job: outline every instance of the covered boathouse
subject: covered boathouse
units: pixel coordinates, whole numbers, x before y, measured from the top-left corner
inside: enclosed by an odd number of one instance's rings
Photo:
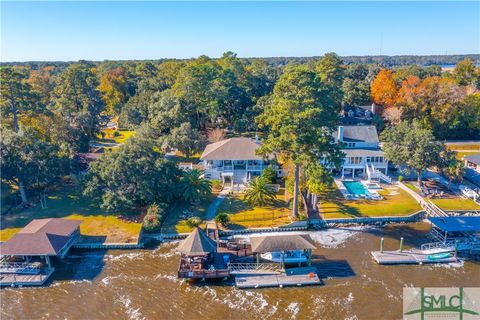
[[[178,278],[185,278],[200,279],[207,278],[221,278],[228,277],[230,274],[227,268],[227,261],[224,261],[222,255],[217,255],[217,243],[212,239],[201,229],[197,227],[193,231],[186,239],[184,239],[177,249],[181,254],[180,264],[178,272]]]
[[[6,242],[0,244],[0,286],[4,286],[43,285],[53,273],[54,269],[51,264],[50,257],[56,257],[63,258],[80,237],[80,232],[79,227],[82,221],[56,218],[49,219],[35,219],[22,229]]]

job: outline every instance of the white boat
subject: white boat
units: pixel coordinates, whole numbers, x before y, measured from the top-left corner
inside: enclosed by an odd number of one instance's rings
[[[308,258],[308,255],[302,250],[292,250],[290,251],[285,251],[283,254],[284,254],[283,261],[285,264],[302,263],[307,262]],[[273,252],[269,252],[260,254],[261,258],[265,260],[277,263],[282,263],[282,256],[282,252],[278,252],[277,251]]]

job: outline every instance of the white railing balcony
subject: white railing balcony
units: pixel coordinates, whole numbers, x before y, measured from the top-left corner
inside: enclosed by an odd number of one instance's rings
[[[264,169],[264,165],[260,165],[262,164],[258,165],[247,165],[247,170],[258,171],[260,171]]]

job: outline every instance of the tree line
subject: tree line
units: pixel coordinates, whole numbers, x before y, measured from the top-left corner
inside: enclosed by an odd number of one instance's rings
[[[479,68],[469,59],[459,62],[452,72],[443,72],[439,66],[422,67],[415,65],[387,68],[379,64],[348,64],[334,52],[302,63],[290,59],[286,64],[276,64],[267,59],[241,59],[231,52],[226,52],[219,60],[201,56],[195,59],[153,62],[109,61],[98,63],[83,61],[58,66],[46,64],[34,69],[26,63],[1,67],[1,101],[2,122],[1,159],[2,180],[17,186],[24,204],[28,202],[28,195],[42,195],[63,176],[80,172],[78,155],[87,151],[106,123],[114,119],[121,127],[136,130],[136,136],[113,152],[108,152],[92,164],[84,177],[84,194],[98,199],[107,210],[142,207],[157,203],[170,203],[184,196],[187,182],[200,185],[189,198],[191,202],[206,194],[198,177],[186,177],[164,154],[167,150],[178,149],[188,156],[201,151],[216,130],[228,128],[238,133],[260,130],[265,136],[262,153],[276,152],[293,177],[286,179],[294,194],[300,195],[304,208],[311,211],[317,208],[319,193],[326,188],[331,178],[322,161],[335,166],[341,162],[342,154],[332,143],[332,132],[338,124],[341,111],[346,107],[376,103],[380,105],[382,128],[415,121],[423,128],[431,131],[435,139],[478,137],[480,130]]]

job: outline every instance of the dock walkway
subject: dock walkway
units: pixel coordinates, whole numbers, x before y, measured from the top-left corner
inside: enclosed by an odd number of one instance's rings
[[[39,286],[43,285],[54,272],[54,268],[49,269],[44,269],[38,274],[29,274],[9,273],[0,275],[0,286]]]
[[[417,264],[440,263],[446,263],[457,262],[458,260],[455,256],[450,256],[443,258],[439,258],[431,259],[432,255],[424,254],[423,253],[411,250],[405,250],[403,251],[375,251],[371,252],[372,255],[375,261],[380,264],[390,265],[403,264]]]
[[[319,278],[316,272],[315,268],[299,268],[303,270],[273,275],[247,276],[241,276],[237,275],[235,279],[236,286],[241,289],[254,288],[279,287],[294,286],[298,286],[319,285],[323,283]]]

